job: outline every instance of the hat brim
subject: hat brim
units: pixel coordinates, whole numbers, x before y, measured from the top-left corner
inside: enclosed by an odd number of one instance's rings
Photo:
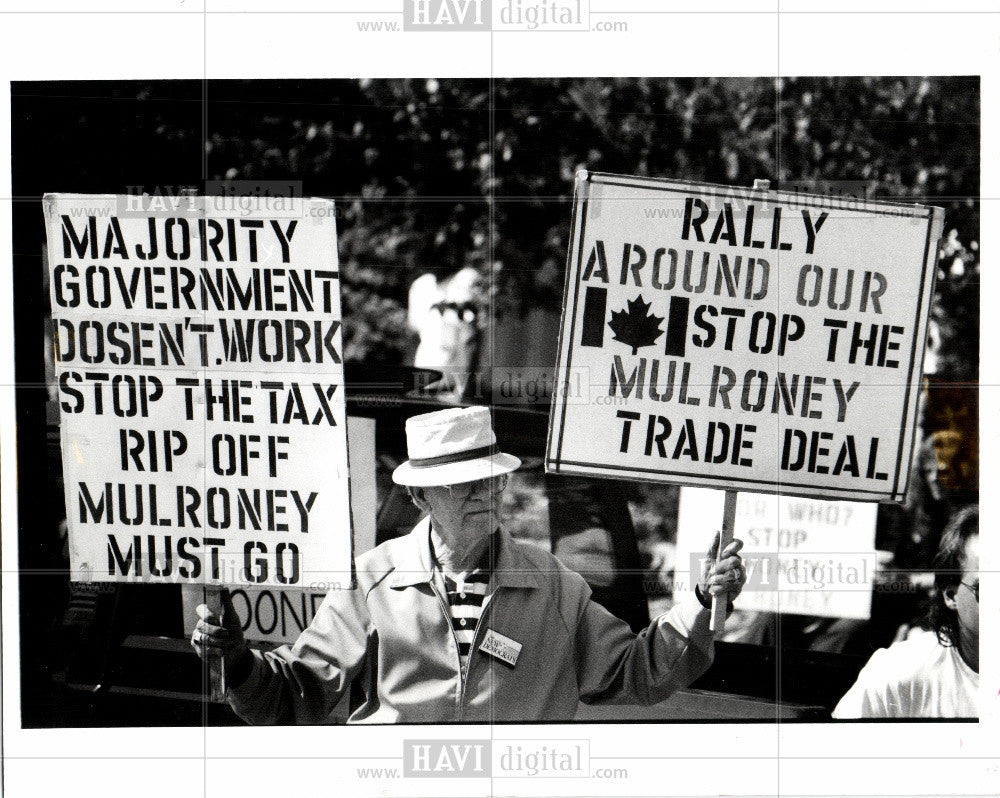
[[[392,475],[392,481],[403,486],[424,487],[464,483],[512,472],[521,466],[521,460],[515,456],[504,453],[498,453],[491,456],[457,462],[417,468],[413,467],[409,460],[396,468]]]

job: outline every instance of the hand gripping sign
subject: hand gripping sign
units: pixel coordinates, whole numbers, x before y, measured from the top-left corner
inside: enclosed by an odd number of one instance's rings
[[[901,500],[906,490],[938,240],[944,223],[942,209],[584,172],[577,179],[555,389],[545,465],[552,472],[866,501]],[[580,403],[567,375],[589,375],[589,401]]]
[[[161,198],[155,208],[135,197],[50,194],[44,198],[72,579],[82,581],[115,581],[296,587],[308,578],[352,584],[352,551],[336,231],[331,201],[287,199],[280,209],[219,208],[222,197]]]

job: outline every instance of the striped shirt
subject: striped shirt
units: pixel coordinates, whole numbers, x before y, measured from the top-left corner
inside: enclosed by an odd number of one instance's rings
[[[451,613],[453,629],[458,646],[462,671],[465,672],[471,652],[476,628],[481,617],[489,586],[489,572],[477,569],[467,575],[464,580],[445,575],[444,580]]]
[[[434,556],[435,566],[442,580],[447,596],[455,639],[458,646],[461,668],[464,677],[471,654],[476,629],[482,615],[490,590],[491,563],[495,561],[499,536],[495,535],[477,568],[463,574],[446,574]]]

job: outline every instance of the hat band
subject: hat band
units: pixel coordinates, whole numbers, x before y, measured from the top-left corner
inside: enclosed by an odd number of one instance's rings
[[[494,455],[499,453],[499,446],[495,443],[488,446],[434,457],[422,458],[411,458],[409,461],[411,466],[415,468],[421,468],[466,461]]]

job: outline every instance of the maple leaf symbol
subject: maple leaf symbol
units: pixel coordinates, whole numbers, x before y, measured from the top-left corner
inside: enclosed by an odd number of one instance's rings
[[[632,347],[632,355],[636,355],[638,348],[652,345],[663,332],[658,326],[665,319],[648,313],[652,303],[644,302],[640,293],[634,300],[627,301],[627,310],[613,311],[611,321],[607,324],[615,333],[613,339]]]

